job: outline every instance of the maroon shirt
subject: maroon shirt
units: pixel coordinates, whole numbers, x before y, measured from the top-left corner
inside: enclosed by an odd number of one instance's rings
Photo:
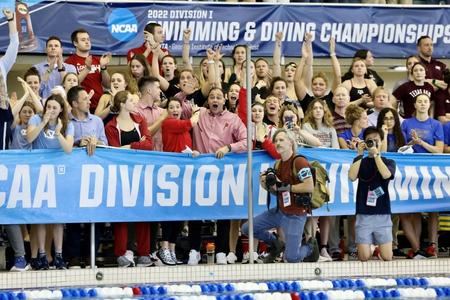
[[[332,116],[333,114],[333,126],[338,134],[340,134],[347,130],[351,128],[351,125],[346,122],[344,117],[333,111]]]
[[[435,104],[435,108],[434,112],[436,120],[439,116],[444,116],[448,113],[450,113],[450,95],[447,88],[444,90],[438,90],[435,94],[434,98]]]
[[[434,99],[434,89],[431,84],[425,82],[423,86],[416,85],[412,80],[403,84],[394,91],[393,94],[400,103],[399,114],[404,118],[408,118],[412,117],[415,111],[414,104],[415,97],[420,94],[425,94],[429,96],[431,101]]]
[[[443,80],[443,72],[446,68],[445,64],[439,61],[432,58],[429,62],[424,59],[421,57],[419,57],[421,62],[425,65],[426,69],[426,78],[429,79],[434,79]]]

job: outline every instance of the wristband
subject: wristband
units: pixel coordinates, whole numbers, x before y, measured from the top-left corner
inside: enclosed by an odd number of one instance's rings
[[[59,73],[60,72],[64,72],[66,70],[64,64],[62,67],[57,69]]]
[[[228,151],[229,152],[233,151],[232,150],[231,145],[229,144],[227,145]]]
[[[14,20],[14,17],[10,19],[7,19],[8,22],[10,22]]]
[[[214,60],[208,60],[207,63],[210,64],[214,64],[215,63]]]
[[[100,68],[102,72],[103,71],[106,71],[107,70],[107,66],[104,66]]]
[[[362,159],[363,157],[363,155],[359,155],[353,159],[353,163],[354,163]]]

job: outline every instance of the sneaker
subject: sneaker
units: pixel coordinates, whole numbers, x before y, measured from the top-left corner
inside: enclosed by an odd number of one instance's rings
[[[357,251],[352,251],[348,253],[348,261],[354,261],[358,260],[358,256]]]
[[[338,251],[334,251],[336,252],[332,252],[331,256],[333,261],[343,261],[343,256],[342,252]]]
[[[124,255],[121,256],[117,258],[117,261],[118,265],[120,268],[133,267],[135,266],[134,257],[133,251],[127,250]]]
[[[319,257],[318,261],[321,262],[331,262],[333,260],[331,256],[329,254],[326,247],[324,247],[320,250]]]
[[[55,254],[54,260],[53,260],[55,268],[59,270],[63,270],[67,269],[67,266],[64,260],[62,255],[61,254],[57,254],[56,256]]]
[[[150,256],[139,256],[137,260],[137,262],[136,266],[139,267],[149,267],[154,265],[153,261],[151,260]]]
[[[81,264],[80,259],[79,257],[73,257],[75,258],[71,258],[68,265],[69,265],[69,269],[79,269],[81,268]]]
[[[225,253],[221,252],[220,252],[216,254],[216,263],[220,265],[226,265],[227,263],[227,257]]]
[[[40,254],[38,260],[38,270],[47,270],[49,269],[49,265],[47,257],[45,253],[44,254]]]
[[[429,245],[425,250],[425,251],[428,255],[428,258],[437,258],[437,251],[436,244],[433,243]]]
[[[284,250],[285,246],[284,242],[278,239],[275,239],[271,244],[269,255],[267,255],[264,261],[264,263],[271,263],[275,262],[275,261],[283,250]]]
[[[157,253],[158,251],[159,250],[155,251],[149,255],[149,256],[153,263],[153,265],[158,266],[164,266],[164,265],[160,259],[158,258]]]
[[[393,249],[393,256],[396,257],[406,257],[407,255],[401,250],[397,248],[398,249]]]
[[[312,250],[311,254],[303,259],[303,262],[317,262],[319,258],[319,247],[317,241],[314,237],[312,237],[308,240],[307,244],[311,249]]]
[[[174,262],[173,260],[169,250],[167,249],[160,248],[158,252],[156,254],[157,256],[164,265],[175,266],[176,264],[175,260]]]
[[[237,257],[234,252],[229,252],[227,256],[226,257],[227,263],[229,264],[233,264],[237,261]]]
[[[191,250],[190,251],[189,256],[188,265],[198,265],[201,259],[200,253],[197,251],[193,249]]]
[[[183,263],[180,259],[179,261],[176,255],[175,251],[170,251],[170,254],[172,259],[176,264],[177,265],[182,265]]]
[[[427,259],[429,257],[427,253],[426,252],[422,250],[417,250],[419,251],[414,252],[414,254],[412,258],[413,259]]]
[[[14,264],[14,265],[10,270],[10,271],[15,272],[19,272],[26,271],[31,269],[31,266],[28,264],[27,263],[24,256],[18,256],[20,257],[15,257]]]
[[[265,258],[269,255],[267,254],[263,256],[259,256],[257,252],[253,252],[254,262],[255,263],[263,263]],[[248,264],[250,260],[250,256],[249,252],[245,252],[243,255],[242,262],[242,264]]]
[[[40,270],[40,268],[39,259],[37,258],[31,258],[30,263],[32,269],[35,270]]]

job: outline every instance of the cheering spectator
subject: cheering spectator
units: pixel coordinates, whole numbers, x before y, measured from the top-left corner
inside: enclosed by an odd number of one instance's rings
[[[89,33],[84,29],[79,29],[71,33],[71,40],[76,50],[75,53],[68,57],[65,62],[75,66],[81,86],[89,92],[93,90],[94,94],[91,100],[91,105],[90,109],[92,113],[95,111],[100,98],[103,93],[103,87],[110,88],[110,77],[107,71],[108,64],[110,63],[112,57],[110,53],[103,54],[101,57],[90,55],[91,43]]]
[[[131,49],[127,52],[127,61],[130,62],[133,57],[137,54],[142,54],[146,58],[147,62],[151,65],[153,56],[152,50],[157,48],[162,46],[160,45],[164,42],[165,38],[164,28],[159,24],[151,22],[146,25],[143,32],[144,39],[144,43],[140,47]],[[163,56],[169,54],[168,50],[164,48],[161,48],[161,55],[157,57],[161,60]]]
[[[80,85],[79,84],[79,82],[77,74],[75,73],[67,72],[62,81],[62,85],[66,94],[67,94],[71,87]]]
[[[128,65],[128,72],[130,79],[129,86],[130,86],[129,90],[135,92],[133,91],[138,91],[138,83],[141,78],[150,76],[151,73],[149,64],[146,59],[144,55],[140,54],[135,54],[131,59]]]
[[[74,66],[63,62],[63,52],[61,40],[56,36],[50,36],[46,42],[46,52],[47,56],[46,60],[42,62],[35,65],[36,69],[38,70],[42,81],[40,85],[39,94],[44,100],[51,94],[51,90],[56,86],[62,84],[62,79],[66,76],[67,72],[77,73]]]
[[[147,123],[144,118],[136,114],[137,110],[137,99],[131,95],[129,91],[120,91],[114,97],[114,102],[111,111],[118,114],[105,126],[105,132],[110,146],[131,149],[152,150],[153,148],[151,137],[147,128]],[[131,267],[135,265],[134,254],[132,250],[127,250],[128,240],[128,224],[123,222],[114,224],[114,234],[115,238],[114,247],[114,252],[117,257],[118,267]],[[136,230],[137,254],[138,254],[137,267],[143,267],[151,266],[153,263],[149,256],[150,252],[150,224],[147,222],[135,222]]]
[[[357,105],[352,104],[347,107],[345,111],[345,119],[347,123],[351,125],[351,128],[338,135],[338,139],[339,143],[341,149],[349,149],[356,150],[359,142],[363,141],[363,137],[364,129],[368,127],[368,120],[367,115],[365,110]]]

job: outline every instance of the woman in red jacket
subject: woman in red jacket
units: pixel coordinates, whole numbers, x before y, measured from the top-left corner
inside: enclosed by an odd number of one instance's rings
[[[147,126],[145,119],[135,113],[138,100],[128,91],[122,91],[115,94],[111,112],[117,114],[112,119],[105,127],[105,132],[110,146],[132,149],[151,150],[153,149],[152,141]],[[115,245],[114,250],[119,267],[129,267],[135,265],[134,258],[134,254],[131,250],[127,250],[128,234],[128,227],[126,222],[114,223]],[[151,266],[153,263],[149,256],[150,252],[150,224],[147,222],[136,222],[136,229],[137,251],[138,258],[137,263],[137,267],[144,267]]]
[[[181,120],[182,110],[182,102],[177,98],[174,97],[169,99],[167,105],[168,117],[162,122],[161,131],[162,129],[163,151],[168,152],[175,152],[180,153],[188,148],[192,149],[192,140],[190,132],[192,128],[196,125],[199,119],[199,113],[200,109],[194,104],[192,108],[192,114],[191,119]],[[175,245],[177,237],[181,231],[183,223],[183,221],[169,221],[165,222],[161,222],[162,235],[161,246],[157,253],[157,257],[166,265],[175,265],[183,263],[177,259],[175,251]],[[192,156],[199,156],[199,152],[194,150]]]

